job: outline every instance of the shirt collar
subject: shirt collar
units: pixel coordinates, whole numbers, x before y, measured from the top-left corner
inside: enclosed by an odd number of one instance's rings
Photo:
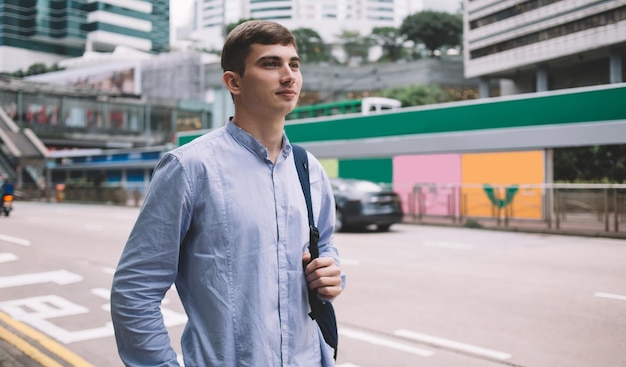
[[[227,132],[241,145],[262,159],[268,159],[268,150],[255,138],[247,132],[232,122],[232,116],[228,121],[225,127]],[[283,144],[281,150],[281,154],[284,159],[288,157],[292,150],[291,145],[284,131],[282,140]]]

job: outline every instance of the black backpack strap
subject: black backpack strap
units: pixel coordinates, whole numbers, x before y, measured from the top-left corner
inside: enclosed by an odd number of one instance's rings
[[[310,233],[309,250],[311,254],[311,261],[319,256],[319,247],[318,249],[319,233],[318,229],[314,223],[310,186],[307,151],[302,147],[292,144],[294,159],[300,182],[307,206]],[[334,358],[336,361],[337,355],[338,336],[336,319],[334,309],[330,302],[323,303],[319,300],[315,289],[309,289],[308,294],[309,302],[311,309],[309,316],[316,321],[319,326],[325,340],[334,350]]]
[[[291,144],[293,150],[295,163],[301,185],[305,198],[307,206],[309,226],[310,228],[310,246],[309,250],[311,254],[311,261],[319,256],[319,250],[318,246],[319,236],[319,231],[315,225],[312,207],[309,175],[308,166],[308,157],[307,152],[303,147]]]

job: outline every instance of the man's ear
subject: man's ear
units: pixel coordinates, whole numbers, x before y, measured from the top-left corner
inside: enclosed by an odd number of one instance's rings
[[[238,94],[239,92],[239,76],[237,73],[230,71],[226,71],[223,75],[223,83],[228,90],[233,94]]]

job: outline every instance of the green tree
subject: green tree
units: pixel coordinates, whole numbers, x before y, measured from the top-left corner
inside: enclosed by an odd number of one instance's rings
[[[381,93],[383,97],[392,98],[402,101],[402,107],[416,106],[447,102],[452,100],[451,96],[442,88],[437,85],[412,85],[407,87],[398,87],[385,90]]]
[[[408,40],[412,40],[416,44],[423,43],[427,49],[433,53],[445,46],[452,47],[460,46],[463,29],[463,25],[461,16],[444,12],[430,11],[423,11],[407,16],[401,24],[400,31]]]
[[[36,75],[56,71],[64,70],[64,68],[59,67],[58,63],[53,64],[51,67],[47,67],[44,63],[35,63],[30,65],[26,71],[21,70],[21,69],[14,72],[9,75],[20,78],[28,76]]]
[[[297,28],[292,31],[297,41],[298,53],[303,61],[304,62],[312,63],[326,61],[330,60],[330,56],[326,50],[326,46],[322,38],[315,30],[308,28]]]
[[[48,70],[47,66],[43,63],[34,63],[27,69],[26,74],[27,76],[41,74],[46,73]]]
[[[401,33],[399,29],[395,27],[374,27],[370,37],[375,44],[381,46],[383,53],[381,60],[393,62],[398,60],[403,56],[405,36]]]
[[[369,49],[372,44],[372,40],[369,37],[363,36],[357,31],[343,30],[337,37],[343,46],[345,52],[347,57],[345,62],[348,63],[354,59],[358,59],[362,61],[368,61]]]
[[[626,182],[626,144],[620,145],[609,145],[585,147],[571,147],[554,149],[554,180],[558,182],[598,182],[621,183]]]

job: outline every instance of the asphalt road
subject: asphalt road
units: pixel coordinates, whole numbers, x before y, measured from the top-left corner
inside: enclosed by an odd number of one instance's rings
[[[509,366],[538,367],[626,367],[626,240],[533,234],[396,224],[389,233],[338,233],[336,237],[347,279],[347,288],[335,304],[339,322],[340,342],[338,367],[418,366],[443,367],[486,367]],[[110,323],[108,296],[112,274],[137,212],[137,208],[56,203],[16,202],[10,217],[0,217],[0,325],[9,330],[9,339],[24,341],[64,366],[122,366],[117,356]],[[171,290],[163,307],[175,349],[179,350],[178,344],[185,317],[175,293]]]

